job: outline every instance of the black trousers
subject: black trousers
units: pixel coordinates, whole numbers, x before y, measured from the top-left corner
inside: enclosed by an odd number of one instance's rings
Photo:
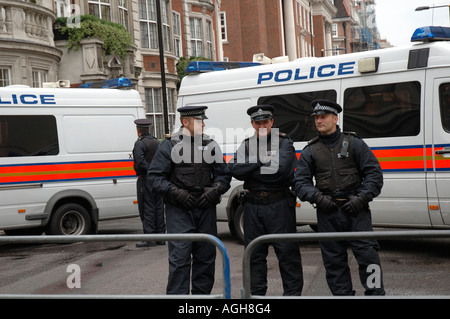
[[[169,243],[169,273],[168,284],[166,290],[166,294],[189,294],[191,272],[192,270],[192,294],[210,294],[214,283],[215,270],[216,248],[214,244],[204,242],[173,241]],[[204,210],[197,209],[189,210],[185,210],[170,203],[166,203],[166,215],[167,233],[171,234],[176,233],[204,233],[217,236],[216,206],[212,206]]]
[[[333,295],[354,295],[355,291],[353,290],[350,270],[348,264],[348,258],[347,249],[350,247],[354,255],[359,266],[359,274],[360,280],[365,290],[365,295],[385,295],[385,291],[383,285],[380,261],[378,253],[379,248],[378,241],[371,239],[360,239],[362,240],[342,241],[326,241],[320,242],[321,251],[326,271],[326,279],[329,287]],[[373,230],[370,210],[361,210],[357,216],[351,216],[342,212],[339,207],[336,211],[328,212],[317,211],[318,223],[318,232],[332,232],[371,231]]]
[[[137,194],[139,215],[143,225],[143,234],[161,233],[165,233],[164,208],[162,196],[156,193],[151,191],[147,181],[146,177],[139,176],[137,180]]]
[[[289,204],[287,198],[273,203],[264,205],[245,202],[244,211],[244,239],[246,247],[253,240],[259,236],[267,234],[290,233],[296,233],[295,207]],[[298,243],[290,242],[273,242],[272,244],[279,262],[279,268],[283,284],[284,295],[301,295],[303,284],[303,275],[300,251]],[[253,295],[265,295],[267,290],[267,257],[269,244],[262,243],[256,247],[252,254],[250,263],[251,267],[250,271],[251,275],[251,291]]]

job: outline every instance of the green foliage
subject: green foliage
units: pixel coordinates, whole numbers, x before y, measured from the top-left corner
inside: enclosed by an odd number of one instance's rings
[[[179,61],[176,66],[177,72],[180,78],[180,82],[185,75],[186,75],[185,71],[187,66],[190,62],[197,61],[208,61],[210,60],[204,57],[199,57],[191,56],[189,57],[181,57]]]
[[[107,56],[109,55],[117,54],[122,59],[126,56],[127,50],[132,44],[132,38],[130,34],[123,25],[118,24],[103,20],[91,15],[82,15],[80,21],[81,28],[69,28],[66,24],[67,18],[57,18],[55,25],[62,34],[68,34],[68,49],[78,50],[80,46],[80,42],[82,39],[96,37],[102,39],[104,42],[102,46]]]

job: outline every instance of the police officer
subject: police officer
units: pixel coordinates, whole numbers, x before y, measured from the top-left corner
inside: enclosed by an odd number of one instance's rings
[[[133,151],[134,169],[138,177],[137,182],[137,190],[138,208],[141,220],[143,224],[143,230],[144,234],[161,233],[165,233],[164,210],[162,197],[150,191],[150,186],[147,182],[147,173],[159,143],[160,142],[149,133],[149,128],[152,122],[147,119],[138,119],[133,122],[136,124],[138,139],[134,145]],[[150,247],[159,244],[164,244],[164,242],[155,242],[149,241],[136,243],[136,247]]]
[[[311,140],[303,150],[299,159],[294,179],[294,188],[301,201],[308,201],[316,206],[317,210],[318,232],[327,232],[372,231],[371,215],[368,203],[380,194],[383,183],[382,172],[378,161],[366,143],[352,133],[342,133],[337,123],[338,115],[342,110],[341,106],[333,101],[319,99],[312,102],[313,112],[311,116],[315,116],[315,123],[320,135]],[[347,258],[347,243],[350,246],[359,265],[359,273],[361,282],[365,289],[365,295],[384,295],[385,291],[382,283],[380,262],[378,254],[379,245],[375,240],[363,239],[348,241],[333,241],[319,242],[326,271],[326,280],[333,295],[354,295]],[[313,176],[317,182],[313,185]]]
[[[203,133],[206,106],[187,106],[176,109],[180,112],[181,130],[162,142],[155,156],[148,175],[149,180],[153,182],[153,189],[163,195],[165,199],[167,233],[205,233],[217,236],[216,213],[216,206],[220,201],[220,196],[229,189],[231,178],[228,166],[223,159],[223,155],[218,144]],[[192,264],[192,294],[209,294],[213,288],[215,268],[216,247],[210,243],[202,242],[174,241],[169,243],[169,275],[166,294],[189,294],[191,270]]]
[[[290,190],[293,179],[293,175],[297,160],[292,140],[286,135],[272,128],[274,108],[270,105],[257,105],[248,109],[247,112],[251,119],[251,123],[256,132],[253,136],[244,140],[235,154],[229,165],[234,178],[245,181],[243,186],[246,191],[244,199],[244,242],[246,246],[257,237],[265,234],[296,233],[296,224],[295,211],[296,197]],[[288,242],[273,242],[272,245],[279,261],[280,272],[283,284],[284,295],[301,295],[303,284],[303,276],[300,251],[297,243]],[[265,295],[267,290],[267,266],[268,244],[259,244],[251,256],[251,291],[253,295]]]

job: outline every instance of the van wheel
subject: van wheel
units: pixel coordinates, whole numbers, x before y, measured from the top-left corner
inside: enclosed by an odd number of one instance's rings
[[[233,220],[235,235],[241,243],[244,243],[244,209],[243,205],[239,205],[236,209]]]
[[[60,207],[53,213],[49,223],[47,226],[47,230],[46,233],[50,235],[83,235],[89,233],[90,229],[91,222],[91,218],[89,214],[86,209],[82,206],[78,204],[68,203],[70,204],[65,204]]]

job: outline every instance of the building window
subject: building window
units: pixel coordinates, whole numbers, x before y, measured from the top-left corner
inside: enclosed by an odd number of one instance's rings
[[[58,17],[68,17],[70,14],[68,9],[70,8],[69,0],[55,0],[54,3],[56,15]]]
[[[127,0],[119,0],[119,7],[118,5],[119,13],[119,23],[122,24],[128,31],[128,13],[127,4]]]
[[[180,15],[179,13],[174,11],[172,14],[173,14],[173,28],[174,48],[174,52],[177,57],[181,57],[183,55],[182,48],[181,27],[181,20]]]
[[[158,39],[157,22],[156,4],[155,0],[139,0],[139,11],[141,34],[141,44],[142,48],[159,49]],[[165,51],[171,52],[172,50],[170,36],[171,36],[169,14],[170,10],[168,1],[161,1],[162,20],[163,26],[162,26],[164,42],[164,47]]]
[[[222,40],[223,42],[227,42],[227,25],[226,16],[226,12],[220,12],[220,16],[221,30],[221,34]]]
[[[337,45],[333,45],[333,55],[339,55],[339,46]]]
[[[4,87],[10,85],[11,83],[10,73],[10,69],[8,68],[0,68],[0,87]]]
[[[170,52],[172,51],[171,46],[170,36],[171,32],[170,33],[169,14],[169,5],[167,1],[161,1],[162,21],[163,26],[162,27],[163,31],[164,45],[164,50]]]
[[[190,18],[191,36],[191,55],[199,57],[199,56],[203,56],[203,40],[202,23],[202,19],[200,18]]]
[[[47,82],[47,72],[42,70],[33,70],[32,73],[32,79],[33,81],[32,86],[37,88],[42,87],[44,82]]]
[[[332,25],[332,37],[338,37],[338,34],[337,25],[338,24],[334,23]]]
[[[212,34],[212,25],[211,21],[206,21],[206,50],[207,48],[206,57],[207,58],[212,60],[213,58],[213,53]]]
[[[139,3],[140,28],[141,30],[141,44],[142,48],[158,49],[157,27],[157,23],[156,10],[155,0],[140,0]]]
[[[150,132],[154,137],[159,138],[164,138],[165,131],[164,124],[164,117],[162,101],[162,88],[145,88],[146,117],[152,121],[152,124],[150,128]],[[167,100],[169,131],[173,131],[175,115],[174,99],[175,89],[168,89]]]
[[[101,19],[108,20],[106,21],[111,21],[110,6],[110,0],[89,0],[89,14],[93,15]]]

